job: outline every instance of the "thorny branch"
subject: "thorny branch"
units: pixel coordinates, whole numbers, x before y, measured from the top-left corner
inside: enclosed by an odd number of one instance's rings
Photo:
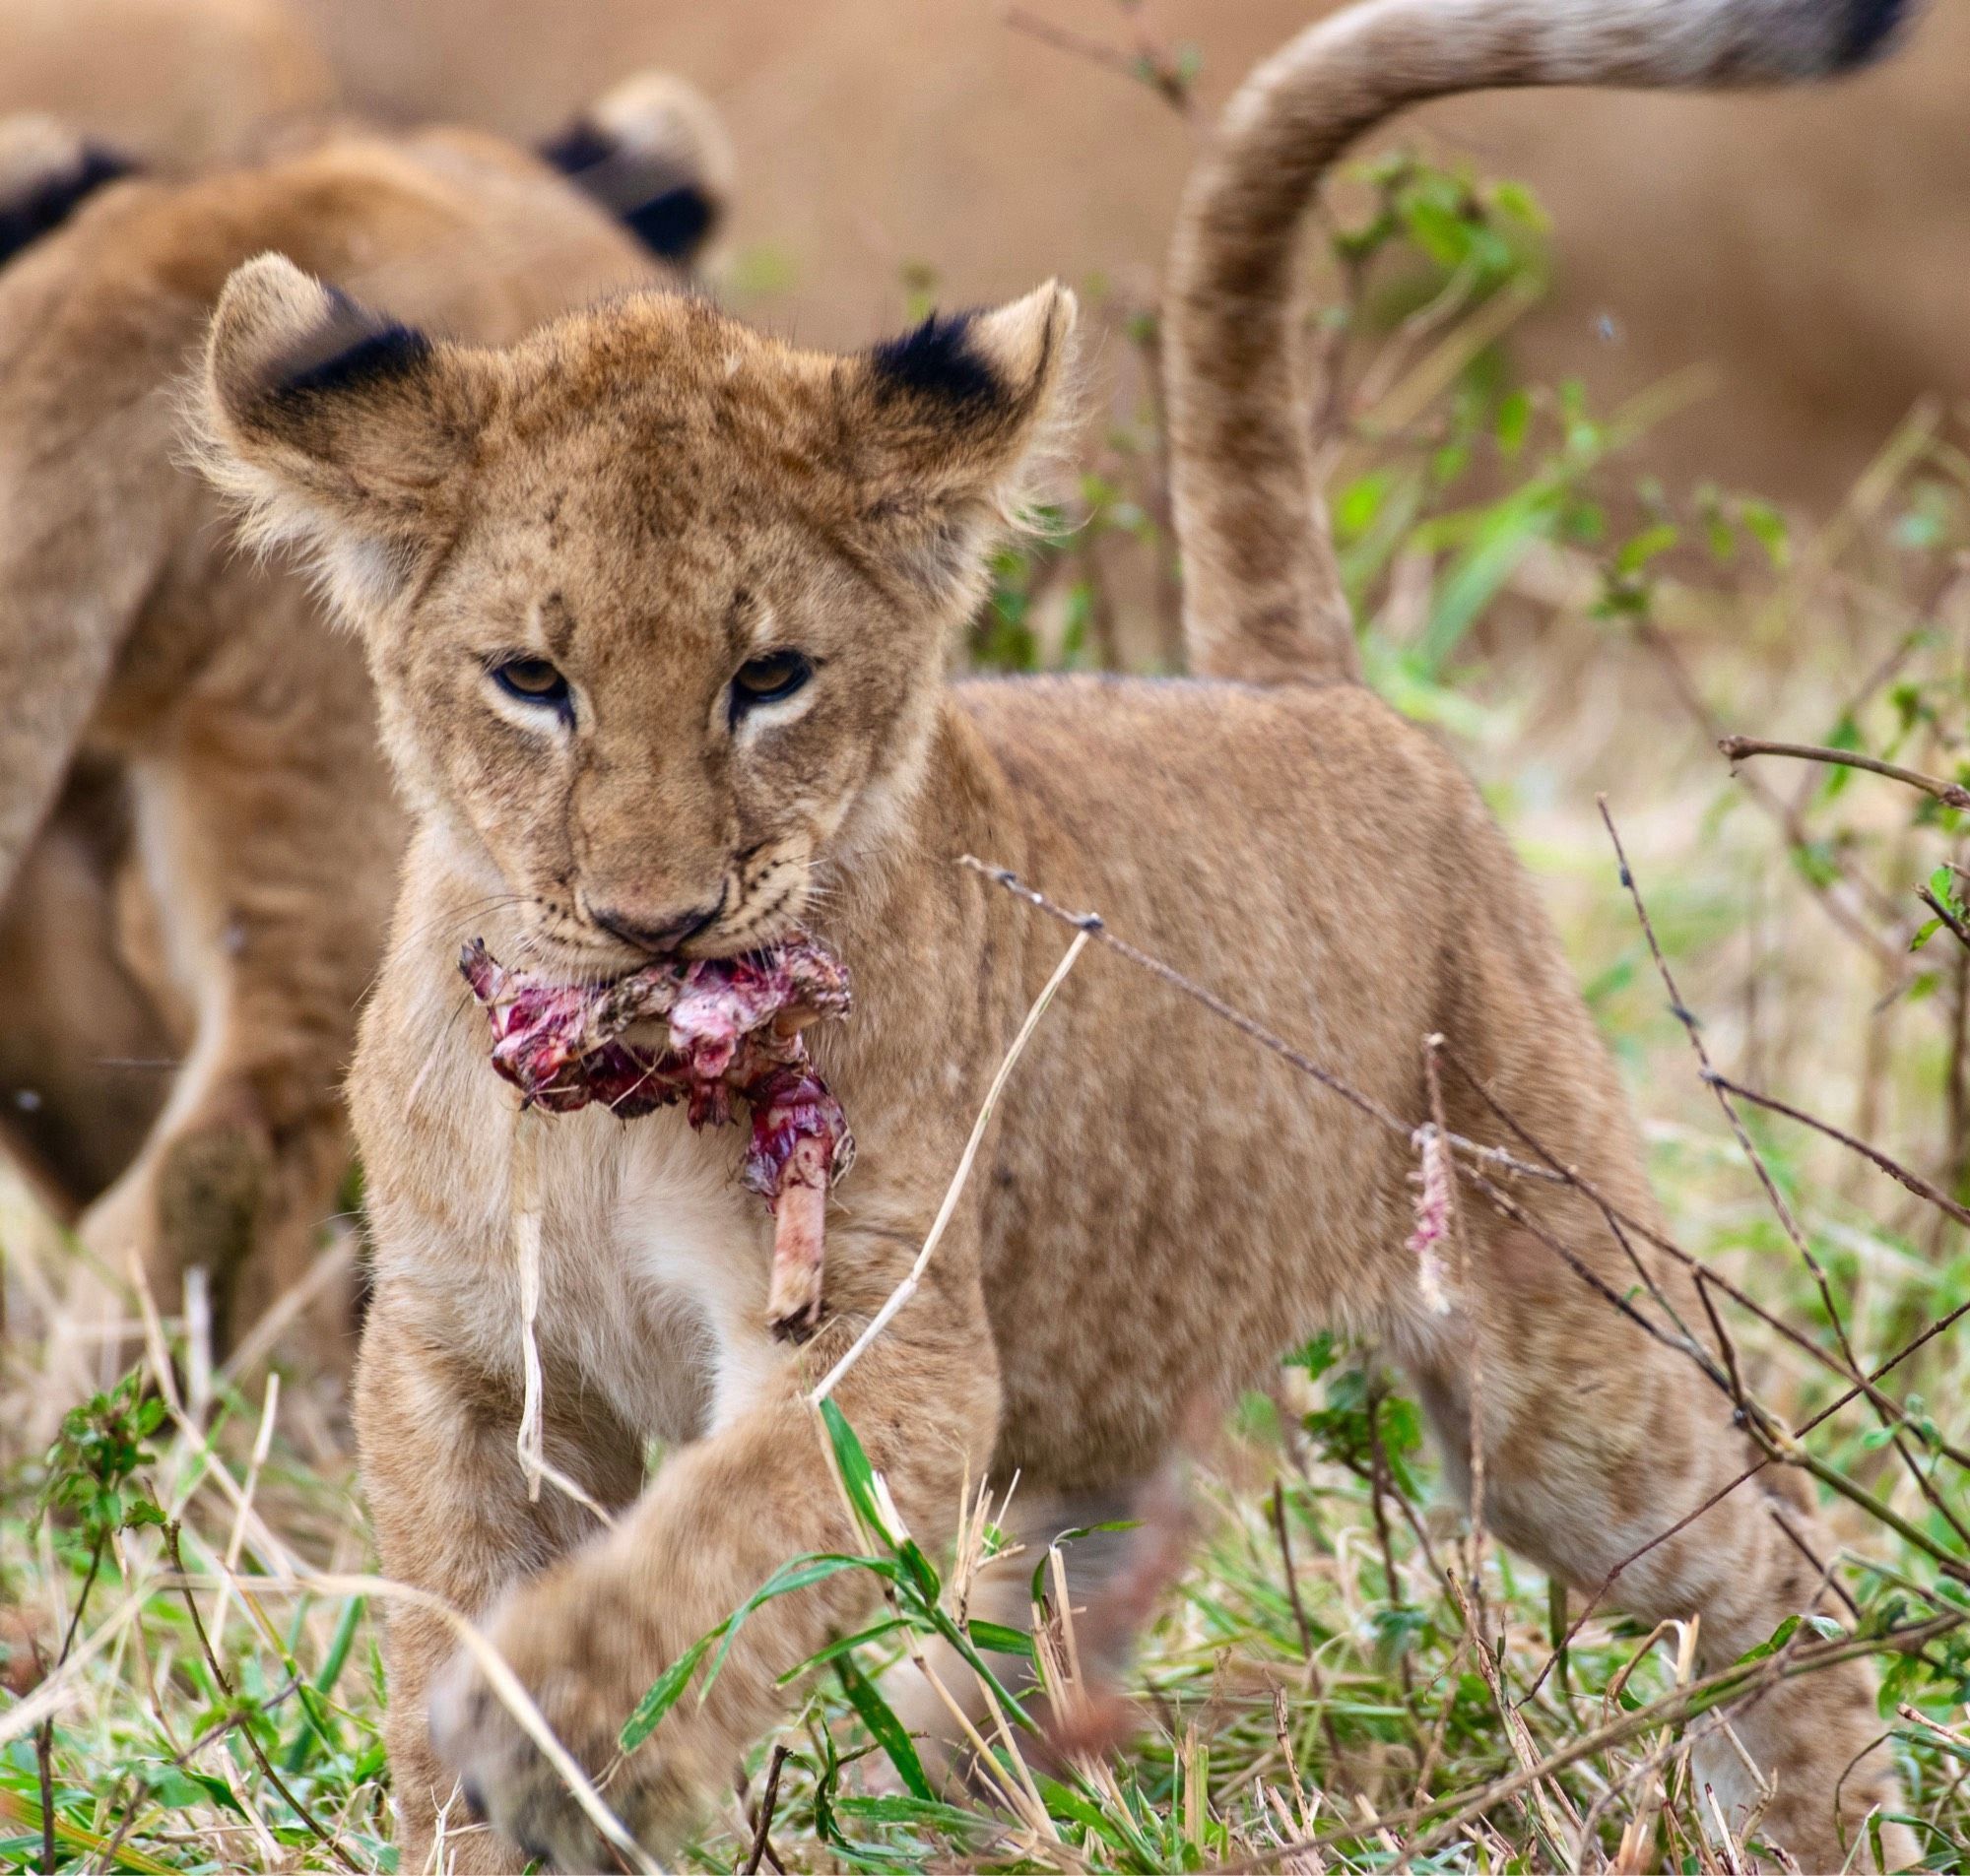
[[[1970,1210],[1933,1184],[1872,1145],[1823,1120],[1768,1094],[1754,1090],[1721,1074],[1713,1074],[1714,1083],[1739,1098],[1784,1116],[1824,1134],[1872,1163],[1915,1196],[1927,1201],[1960,1224],[1970,1227]]]
[[[1135,22],[1136,48],[1132,51],[1057,25],[1019,6],[1009,7],[1004,18],[1009,29],[1148,86],[1182,117],[1189,118],[1194,112],[1193,75],[1182,56],[1167,48],[1140,18],[1140,0],[1118,0],[1121,10]]]
[[[1527,1160],[1501,1148],[1453,1133],[1445,1137],[1458,1154],[1510,1175],[1580,1192],[1620,1231],[1632,1233],[1693,1272],[1699,1269],[1728,1297],[1825,1369],[1870,1397],[1879,1411],[1905,1419],[1905,1408],[1873,1388],[1871,1379],[1832,1354],[1647,1222],[1624,1213],[1576,1167],[1567,1166],[1535,1145],[1545,1163]],[[1406,1141],[1413,1137],[1414,1127],[1177,969],[1116,937],[1096,914],[1068,911],[1004,870],[967,855],[957,861],[1049,917],[1088,936],[1208,1009]],[[1639,1327],[1687,1353],[1702,1353],[1678,1322],[1678,1336],[1672,1337],[1590,1273],[1548,1235],[1543,1240]],[[1968,1470],[1970,1454],[1942,1441],[1937,1450]],[[1492,1108],[1523,1141],[1533,1137],[1491,1101]],[[1497,1206],[1504,1196],[1495,1185],[1480,1184],[1480,1192]],[[1470,1080],[1475,1080],[1446,1046],[1444,1057]],[[1515,1223],[1532,1224],[1521,1208],[1504,1212]],[[1458,1169],[1475,1182],[1477,1175],[1469,1166]]]
[[[1908,962],[1899,942],[1892,942],[1865,921],[1858,911],[1811,871],[1804,873],[1816,901],[1839,930],[1871,953],[1897,988],[1907,979]],[[1657,658],[1683,707],[1714,744],[1726,736],[1666,632],[1645,617],[1635,624],[1636,638]],[[1805,826],[1802,807],[1778,794],[1753,773],[1740,770],[1739,778],[1745,791],[1778,825],[1795,855],[1806,853],[1812,844]],[[1841,884],[1867,906],[1872,915],[1892,927],[1899,923],[1900,909],[1864,874],[1858,873],[1836,852],[1825,857]]]

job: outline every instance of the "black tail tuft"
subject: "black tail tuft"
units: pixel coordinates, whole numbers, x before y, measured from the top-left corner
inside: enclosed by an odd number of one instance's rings
[[[106,150],[86,143],[60,167],[26,181],[22,187],[0,200],[0,265],[64,223],[88,196],[106,184],[132,172],[134,166]]]
[[[1890,48],[1902,28],[1917,8],[1912,0],[1844,0],[1847,18],[1837,53],[1838,70],[1853,70],[1872,62]]]

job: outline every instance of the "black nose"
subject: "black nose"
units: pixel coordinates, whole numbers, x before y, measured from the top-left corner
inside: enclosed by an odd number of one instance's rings
[[[714,906],[687,913],[662,924],[640,924],[624,914],[598,909],[590,910],[595,923],[626,943],[653,954],[662,954],[673,950],[705,929],[718,914],[720,906]]]

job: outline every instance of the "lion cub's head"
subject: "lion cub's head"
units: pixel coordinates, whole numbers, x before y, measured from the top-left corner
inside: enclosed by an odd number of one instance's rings
[[[861,356],[817,356],[762,337],[692,298],[650,294],[568,319],[498,353],[438,343],[360,309],[271,255],[235,272],[216,311],[208,348],[204,418],[212,474],[244,503],[260,539],[306,543],[335,602],[363,631],[380,693],[386,743],[415,804],[522,901],[529,938],[549,968],[571,975],[622,970],[653,952],[715,955],[766,944],[799,921],[821,866],[876,834],[921,774],[952,627],[978,603],[985,554],[1018,499],[1063,374],[1075,302],[1055,285],[993,312],[935,322]]]

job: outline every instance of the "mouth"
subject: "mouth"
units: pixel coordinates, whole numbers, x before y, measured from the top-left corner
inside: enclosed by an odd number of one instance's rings
[[[797,882],[787,884],[755,904],[730,905],[731,889],[729,881],[714,907],[668,932],[640,932],[590,908],[580,908],[581,938],[542,945],[537,954],[546,962],[562,961],[586,982],[596,981],[598,970],[626,976],[646,967],[757,958],[782,946],[806,941],[799,918],[806,899]]]

